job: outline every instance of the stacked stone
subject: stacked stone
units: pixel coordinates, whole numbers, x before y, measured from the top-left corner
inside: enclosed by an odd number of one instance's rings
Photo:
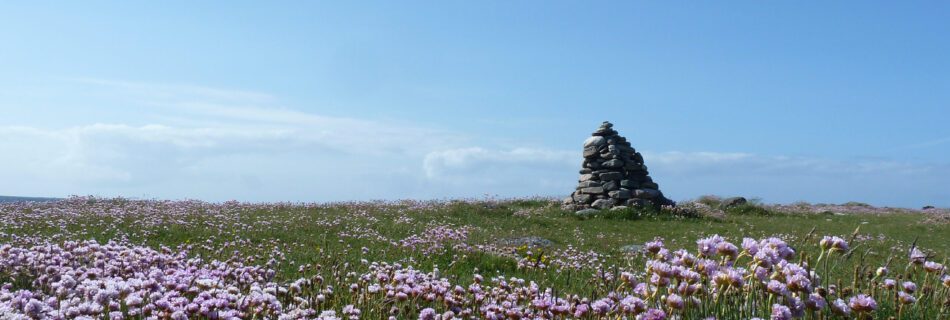
[[[604,209],[620,206],[674,205],[674,202],[664,197],[657,183],[653,182],[649,175],[641,154],[634,149],[628,141],[614,130],[610,122],[605,121],[584,143],[583,162],[578,185],[576,189],[569,198],[565,199],[564,204],[568,209],[579,210],[591,208]]]

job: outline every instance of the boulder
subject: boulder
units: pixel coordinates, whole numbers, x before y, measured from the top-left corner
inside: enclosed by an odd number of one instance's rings
[[[589,181],[583,181],[578,184],[578,188],[597,187],[603,186],[601,185],[603,184],[599,181],[591,181],[587,180]]]
[[[608,168],[619,168],[623,166],[624,165],[623,161],[622,161],[618,159],[614,159],[606,161],[602,164],[602,166]]]
[[[549,247],[554,243],[550,240],[535,236],[528,236],[526,237],[503,239],[499,242],[504,246],[517,247],[523,246],[534,247]]]
[[[590,147],[586,147],[588,148],[584,148],[583,155],[584,158],[591,158],[598,155],[599,153],[596,148]]]
[[[575,215],[579,217],[583,217],[584,218],[599,214],[600,212],[601,211],[596,209],[590,208],[586,209],[583,209],[575,212]]]
[[[722,200],[720,206],[720,208],[725,208],[737,206],[746,204],[747,203],[747,199],[743,197],[731,197]]]
[[[607,143],[607,139],[602,136],[590,136],[584,143],[584,147],[599,147]]]
[[[636,198],[641,199],[651,199],[655,198],[659,195],[659,191],[658,191],[654,189],[636,189],[633,196]]]
[[[581,191],[582,193],[591,194],[601,194],[605,191],[603,187],[585,187],[587,188],[582,188]]]
[[[605,199],[599,199],[594,201],[591,205],[593,208],[602,209],[606,209],[611,207],[617,202],[613,199],[609,198]]]
[[[608,196],[615,199],[621,200],[625,200],[631,198],[632,193],[628,190],[622,189],[621,190],[611,191],[608,192]]]
[[[603,181],[616,180],[620,180],[623,176],[623,174],[619,172],[605,172],[607,173],[602,173],[599,175],[599,179]]]

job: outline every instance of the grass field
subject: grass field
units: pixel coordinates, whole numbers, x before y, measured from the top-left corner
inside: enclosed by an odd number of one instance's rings
[[[795,299],[807,300],[809,293],[825,292],[822,298],[847,300],[863,292],[874,297],[878,306],[872,311],[850,310],[847,317],[830,306],[804,313],[805,318],[898,317],[906,319],[931,319],[946,317],[950,289],[943,285],[945,271],[925,273],[921,264],[908,263],[913,245],[932,263],[945,264],[950,250],[950,224],[927,213],[902,211],[886,214],[778,211],[773,207],[745,203],[712,215],[699,211],[635,210],[606,211],[586,218],[561,210],[556,200],[536,199],[316,204],[212,204],[194,201],[136,201],[121,199],[73,198],[61,202],[0,204],[0,273],[9,285],[3,293],[14,297],[17,290],[28,290],[55,298],[69,293],[54,291],[63,271],[31,268],[18,259],[47,259],[52,253],[31,247],[52,244],[69,250],[71,241],[112,242],[118,247],[102,254],[128,257],[136,246],[144,246],[169,259],[202,259],[183,264],[202,270],[216,259],[230,264],[216,285],[195,285],[204,274],[198,272],[174,295],[181,306],[143,308],[128,304],[120,289],[113,304],[92,317],[154,315],[160,318],[217,318],[226,314],[246,318],[330,318],[329,309],[342,318],[453,318],[490,318],[494,315],[549,318],[647,318],[654,308],[671,317],[735,319],[768,318],[777,312],[775,305],[795,305]],[[752,272],[756,265],[750,253],[703,255],[696,241],[719,235],[745,253],[743,238],[779,238],[795,252],[781,259],[815,272],[806,291],[771,296]],[[719,286],[712,271],[697,283],[702,294],[678,292],[675,284],[650,283],[658,262],[674,264],[678,248],[717,263],[720,270],[736,268],[745,282],[735,289]],[[210,309],[196,301],[200,291],[227,290],[234,273],[262,273],[256,281],[235,281],[230,294],[248,296],[257,287],[274,286],[273,304],[241,305],[241,299]],[[402,299],[398,279],[377,279],[374,275],[407,273],[447,286],[449,293],[410,292]],[[884,278],[902,279],[916,282],[921,288],[910,293],[917,302],[900,307],[896,292],[883,292]],[[148,276],[148,270],[160,268],[152,262],[140,266],[145,270],[105,273],[119,280]],[[818,244],[825,235],[846,240],[847,250],[823,250]],[[474,283],[509,293],[491,292],[480,301],[470,288]],[[42,300],[46,314],[65,313],[71,307]],[[643,302],[645,310],[624,309],[624,294]],[[67,264],[72,272],[98,258],[87,261],[55,264],[57,269]],[[662,238],[664,251],[652,252],[645,243]],[[17,306],[24,315],[27,303],[8,304],[10,314]],[[877,268],[887,265],[889,275],[873,276]],[[163,297],[144,294],[145,306]],[[553,306],[531,305],[537,299],[548,299]],[[447,298],[457,284],[461,290],[456,298]],[[676,298],[685,298],[685,308],[676,304]],[[521,314],[504,315],[516,306]],[[260,266],[256,272],[238,268]],[[296,288],[307,282],[311,290]],[[26,250],[15,256],[12,249]]]

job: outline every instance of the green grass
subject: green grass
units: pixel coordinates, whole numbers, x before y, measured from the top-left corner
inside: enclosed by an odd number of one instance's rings
[[[422,232],[430,226],[445,225],[469,228],[468,244],[497,244],[502,239],[535,236],[550,240],[553,246],[543,249],[549,252],[570,247],[584,251],[591,250],[608,256],[607,264],[623,266],[635,263],[620,249],[627,245],[644,243],[658,237],[664,238],[668,248],[695,251],[695,240],[717,233],[738,244],[742,237],[778,236],[788,241],[797,251],[817,256],[817,242],[821,235],[836,235],[848,239],[856,230],[860,237],[853,243],[854,257],[841,264],[841,272],[846,274],[862,255],[870,265],[882,264],[893,255],[898,262],[906,260],[906,253],[913,242],[943,259],[950,251],[950,225],[924,223],[926,216],[917,214],[847,215],[774,212],[752,203],[726,209],[725,218],[675,217],[657,210],[635,210],[605,211],[602,215],[581,219],[546,200],[515,200],[499,202],[458,202],[416,209],[403,205],[344,204],[310,208],[290,205],[272,210],[250,210],[234,215],[233,221],[215,221],[199,211],[186,215],[184,222],[153,226],[141,225],[141,217],[133,215],[117,218],[93,216],[56,220],[56,224],[26,224],[11,230],[7,225],[0,228],[6,234],[32,235],[42,237],[58,235],[58,239],[109,241],[123,235],[133,242],[154,247],[199,244],[192,252],[206,258],[225,259],[232,257],[234,251],[250,256],[258,255],[258,264],[275,248],[283,252],[285,259],[278,268],[284,279],[295,278],[300,264],[359,263],[360,259],[372,261],[410,261],[419,267],[446,266],[454,260],[458,260],[447,273],[456,277],[469,277],[476,268],[485,273],[505,274],[574,289],[582,288],[583,284],[567,283],[565,277],[528,270],[519,270],[513,259],[485,253],[470,253],[451,250],[436,255],[423,255],[395,246],[391,243]],[[367,230],[378,234],[382,240],[371,237],[341,237],[340,233],[365,234]],[[224,248],[220,244],[237,239],[244,241],[241,245]],[[121,209],[127,202],[117,201],[112,205]],[[339,221],[333,225],[326,225],[325,221]],[[370,249],[366,253],[360,252],[363,247]]]

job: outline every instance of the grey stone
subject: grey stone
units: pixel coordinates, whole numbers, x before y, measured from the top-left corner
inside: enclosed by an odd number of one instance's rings
[[[604,181],[615,180],[619,180],[623,177],[622,173],[618,172],[604,172],[606,173],[601,173],[599,176],[600,180]]]
[[[721,208],[725,208],[742,205],[747,203],[747,199],[743,197],[731,197],[729,198],[723,199],[720,205]]]
[[[595,209],[591,208],[586,209],[580,210],[575,212],[575,215],[581,217],[589,217],[600,213],[600,210]]]
[[[564,205],[568,205],[574,203],[574,199],[573,196],[571,196],[564,199],[563,198],[562,204]]]
[[[588,168],[584,168],[578,171],[580,172],[578,173],[583,174],[588,174],[592,173],[592,170]]]
[[[606,143],[607,143],[607,139],[601,136],[590,136],[584,143],[584,147],[592,147],[590,146],[598,147]]]
[[[598,181],[583,181],[578,184],[578,188],[597,187],[603,186],[602,185],[602,183]]]
[[[647,182],[641,183],[640,186],[641,188],[650,189],[659,189],[659,185],[651,181],[649,181]]]
[[[617,190],[620,188],[619,183],[616,182],[616,180],[613,180],[603,183],[603,188],[608,191],[612,191]]]
[[[604,193],[604,188],[602,187],[588,187],[586,188],[582,188],[581,191],[582,193],[591,194],[600,194]]]
[[[621,190],[612,191],[608,192],[608,196],[615,199],[627,199],[631,197],[631,193],[629,190],[625,190],[621,189]]]
[[[609,209],[612,211],[617,211],[626,209],[629,207],[620,205],[619,206],[615,206]]]
[[[594,179],[594,175],[592,174],[581,174],[579,180],[580,182],[592,180]]]
[[[632,244],[625,246],[621,247],[621,251],[625,253],[632,254],[642,253],[644,249],[644,245]]]
[[[523,246],[534,247],[550,247],[554,243],[550,240],[535,236],[527,236],[529,237],[511,238],[507,239],[503,239],[499,242],[504,246],[517,247]]]
[[[583,157],[586,158],[590,158],[598,155],[598,153],[599,153],[597,149],[592,147],[585,147],[583,153]]]
[[[641,199],[651,199],[656,198],[659,194],[660,193],[656,190],[652,189],[636,189],[634,192],[634,197]]]
[[[609,160],[603,163],[602,165],[607,168],[619,168],[623,166],[624,165],[623,161],[616,159],[612,159],[614,160]]]
[[[592,198],[591,195],[587,194],[579,193],[575,193],[572,197],[575,203],[580,203],[585,204],[591,202]]]
[[[639,184],[631,180],[627,179],[620,181],[620,186],[624,188],[635,189],[639,187]]]
[[[594,201],[591,205],[594,208],[601,209],[605,209],[609,208],[615,204],[615,201],[612,199],[599,199]]]

